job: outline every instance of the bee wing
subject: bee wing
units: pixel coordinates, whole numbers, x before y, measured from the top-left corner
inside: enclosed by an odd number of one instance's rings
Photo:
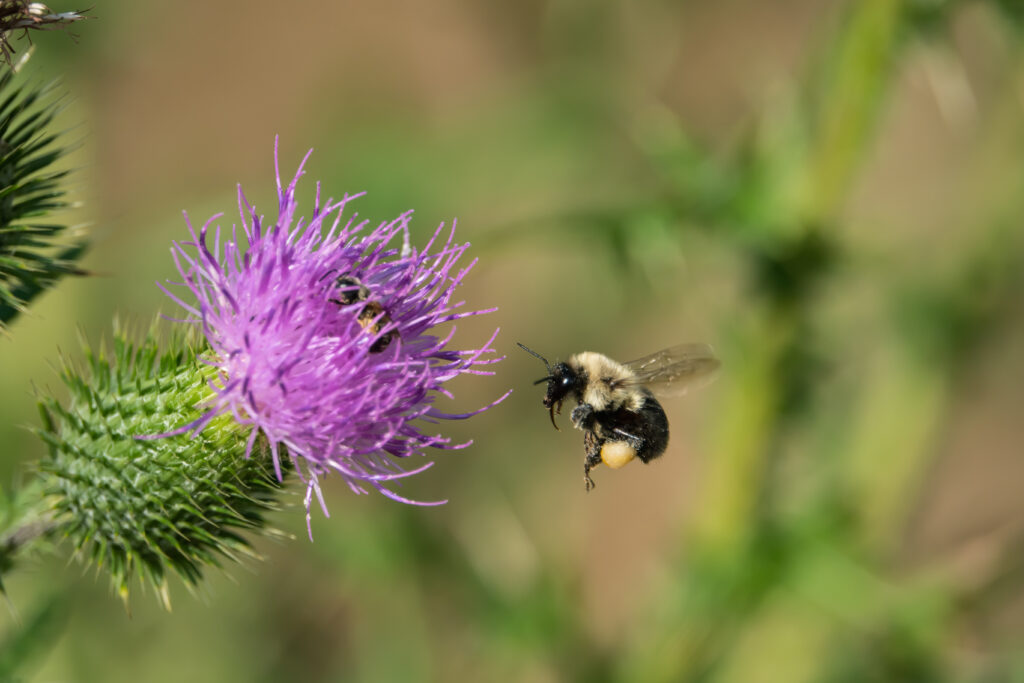
[[[710,380],[720,364],[711,347],[706,344],[680,344],[624,364],[634,373],[632,377],[618,381],[617,386],[629,387],[644,386],[660,396],[669,397],[682,395],[690,388]]]

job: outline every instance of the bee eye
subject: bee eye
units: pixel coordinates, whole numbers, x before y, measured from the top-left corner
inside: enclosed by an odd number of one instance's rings
[[[563,377],[561,382],[563,386],[568,386],[572,383],[569,377]]]

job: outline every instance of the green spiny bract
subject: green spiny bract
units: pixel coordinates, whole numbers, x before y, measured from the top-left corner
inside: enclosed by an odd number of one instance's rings
[[[86,248],[83,241],[65,239],[66,226],[53,223],[48,215],[69,207],[61,183],[68,171],[53,168],[69,149],[57,143],[62,134],[51,132],[51,125],[60,108],[59,101],[50,97],[52,86],[15,85],[18,76],[8,69],[0,76],[0,329],[11,322],[31,300],[65,274],[82,274],[75,264]]]
[[[44,427],[37,431],[51,451],[40,467],[54,515],[56,533],[70,540],[79,556],[107,569],[120,595],[127,600],[130,578],[136,574],[153,585],[164,606],[169,606],[166,579],[169,570],[180,575],[190,587],[198,583],[205,565],[219,566],[223,557],[235,560],[255,555],[242,533],[247,530],[267,532],[263,515],[275,507],[281,488],[270,467],[265,447],[258,445],[247,460],[245,435],[229,416],[219,417],[200,433],[141,440],[135,437],[164,434],[199,417],[198,406],[213,393],[207,386],[211,373],[184,338],[171,341],[170,350],[161,352],[152,334],[140,345],[130,343],[122,331],[115,334],[112,360],[86,349],[86,366],[80,371],[66,363],[61,376],[71,393],[67,408],[47,396],[40,403]]]

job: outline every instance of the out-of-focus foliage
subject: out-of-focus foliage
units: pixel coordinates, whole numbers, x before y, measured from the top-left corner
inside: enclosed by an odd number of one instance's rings
[[[18,680],[28,672],[31,665],[40,659],[59,637],[66,622],[71,602],[68,595],[58,591],[42,601],[24,621],[16,632],[9,634],[5,640],[0,643],[0,680]]]
[[[369,191],[361,211],[372,220],[416,205],[421,226],[459,212],[459,229],[482,258],[464,290],[468,305],[497,302],[507,362],[478,399],[512,384],[510,400],[464,427],[475,444],[408,485],[408,495],[451,499],[431,512],[406,508],[327,485],[331,518],[314,525],[315,542],[257,546],[269,559],[235,584],[214,578],[206,601],[176,600],[173,618],[140,603],[129,621],[90,575],[72,584],[77,598],[63,637],[35,679],[198,681],[697,681],[706,682],[1013,681],[1022,679],[1024,510],[1019,498],[1024,316],[1020,300],[1024,244],[1024,36],[1018,3],[1001,0],[875,0],[768,4],[632,2],[413,3],[393,2],[308,6],[310,21],[280,22],[277,13],[203,3],[200,23],[175,23],[182,9],[122,3],[93,44],[84,36],[75,71],[97,125],[95,189],[103,223],[113,231],[86,263],[110,276],[61,285],[40,309],[66,326],[19,319],[17,358],[2,367],[13,383],[38,360],[29,345],[48,347],[78,321],[95,331],[119,308],[150,310],[161,298],[139,284],[170,275],[166,241],[183,236],[176,216],[229,178],[250,186],[267,175],[266,142],[280,132],[283,151],[315,145],[325,186]],[[626,360],[681,341],[710,341],[724,360],[717,384],[666,406],[674,431],[668,453],[654,464],[601,473],[597,490],[583,494],[578,433],[552,431],[532,382],[541,369],[512,342],[521,341],[554,359],[588,347]],[[14,576],[22,600],[43,603],[67,572],[41,563],[38,577]],[[288,56],[280,62],[253,58],[254,36],[273,36]],[[12,424],[29,421],[11,401],[0,406]],[[270,187],[256,207],[273,206]],[[270,82],[275,96],[254,98]]]

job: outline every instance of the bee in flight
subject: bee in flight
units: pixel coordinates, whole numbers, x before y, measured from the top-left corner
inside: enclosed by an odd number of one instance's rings
[[[620,363],[604,355],[589,351],[571,355],[567,361],[551,365],[544,357],[520,343],[516,344],[543,362],[549,374],[533,384],[548,382],[543,404],[549,411],[552,423],[558,429],[555,418],[564,400],[570,398],[576,401],[570,417],[574,426],[583,431],[585,452],[584,471],[585,488],[589,492],[595,485],[590,475],[591,469],[602,463],[613,469],[619,469],[635,458],[647,463],[661,455],[667,447],[669,435],[668,418],[654,394],[664,397],[681,395],[701,379],[709,378],[721,364],[707,344],[684,344],[668,348],[628,363]]]

